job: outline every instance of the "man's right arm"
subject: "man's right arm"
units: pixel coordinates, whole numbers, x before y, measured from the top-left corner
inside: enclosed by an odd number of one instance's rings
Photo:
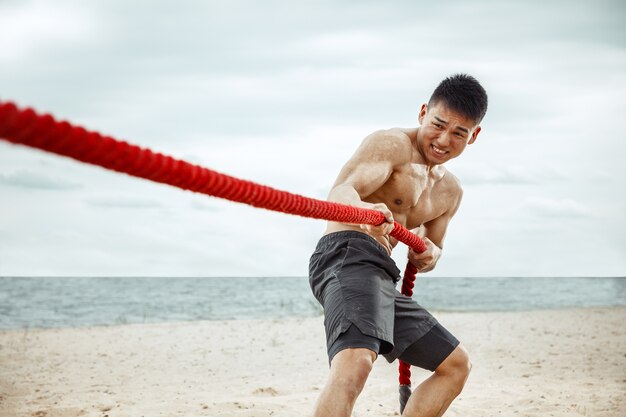
[[[378,131],[366,137],[355,153],[343,167],[328,196],[328,200],[358,207],[378,210],[384,214],[387,222],[378,227],[366,225],[362,226],[370,232],[377,235],[388,234],[393,228],[393,217],[391,212],[383,203],[373,204],[363,200],[383,186],[393,173],[395,167],[407,161],[403,161],[411,155],[410,144],[397,134],[393,134],[388,131]]]

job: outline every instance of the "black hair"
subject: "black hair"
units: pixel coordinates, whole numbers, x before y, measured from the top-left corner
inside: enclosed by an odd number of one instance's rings
[[[483,118],[487,111],[488,99],[486,91],[475,78],[467,74],[454,74],[441,82],[434,91],[429,100],[428,105],[429,107],[441,102],[445,104],[449,109],[455,111],[479,124]]]

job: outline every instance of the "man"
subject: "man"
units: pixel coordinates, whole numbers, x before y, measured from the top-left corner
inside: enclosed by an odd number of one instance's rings
[[[400,273],[390,255],[397,241],[389,236],[394,220],[421,236],[428,248],[421,255],[409,250],[408,259],[422,272],[433,270],[442,253],[443,242],[449,222],[459,207],[462,191],[459,181],[441,164],[460,155],[468,144],[474,143],[481,129],[479,125],[487,110],[487,95],[482,86],[470,75],[458,74],[443,80],[433,93],[428,103],[422,105],[419,115],[420,127],[409,129],[396,128],[376,132],[367,137],[341,171],[329,195],[329,200],[354,206],[378,210],[384,214],[386,222],[378,226],[345,224],[330,222],[310,261],[310,284],[315,297],[324,306],[327,343],[330,366],[329,378],[316,406],[315,416],[349,416],[378,355],[382,353],[389,362],[399,359],[434,372],[414,390],[405,407],[404,416],[441,416],[463,388],[471,367],[467,353],[458,340],[412,299],[401,294],[395,288]]]

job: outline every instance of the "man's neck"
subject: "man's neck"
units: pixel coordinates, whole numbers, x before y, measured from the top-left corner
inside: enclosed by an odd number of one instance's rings
[[[416,163],[424,166],[428,175],[431,175],[432,172],[437,173],[442,170],[443,166],[440,164],[436,164],[428,162],[428,160],[425,156],[421,145],[420,128],[418,127],[415,131],[414,135],[410,136],[411,141],[413,150],[412,163]]]

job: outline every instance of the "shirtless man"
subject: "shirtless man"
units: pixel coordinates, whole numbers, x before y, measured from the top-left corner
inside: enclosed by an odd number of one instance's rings
[[[330,367],[329,379],[319,398],[314,416],[334,417],[349,416],[378,355],[382,353],[390,363],[399,358],[408,363],[434,372],[415,389],[408,400],[403,415],[412,417],[441,416],[462,389],[469,374],[471,366],[467,352],[458,340],[412,299],[401,294],[395,288],[401,274],[390,255],[397,241],[389,236],[395,220],[422,237],[428,249],[420,255],[409,249],[408,259],[422,272],[432,271],[441,255],[447,226],[459,207],[462,194],[460,183],[442,164],[460,155],[468,144],[474,143],[481,129],[479,125],[487,110],[487,95],[481,85],[471,76],[460,74],[444,79],[433,93],[428,103],[422,105],[419,115],[420,127],[408,129],[397,128],[375,132],[366,138],[341,171],[329,195],[329,200],[354,206],[378,210],[383,213],[387,221],[379,226],[344,224],[331,221],[310,260],[310,282],[313,293],[324,308],[327,343]]]

